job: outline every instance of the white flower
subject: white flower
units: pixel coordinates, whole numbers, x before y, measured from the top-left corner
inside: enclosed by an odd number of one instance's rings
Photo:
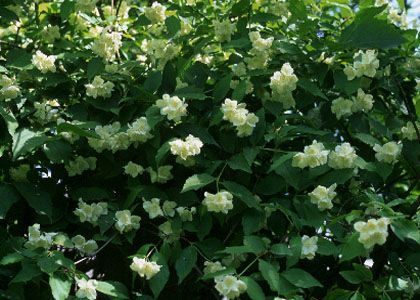
[[[35,54],[32,57],[32,63],[40,72],[44,74],[48,72],[56,73],[56,68],[54,64],[55,64],[56,56],[52,55],[48,56],[43,53],[39,50],[37,50]]]
[[[239,77],[246,75],[246,67],[244,63],[242,62],[240,62],[240,63],[232,65],[231,67],[233,74]]]
[[[131,212],[128,210],[124,210],[120,211],[116,211],[115,216],[116,220],[115,227],[121,234],[132,230],[136,230],[140,228],[140,222],[141,218],[140,217],[135,215],[131,215]]]
[[[374,50],[366,50],[366,52],[358,51],[354,56],[355,62],[354,60],[353,66],[356,70],[357,76],[358,77],[366,76],[372,78],[376,75],[376,71],[379,67],[379,61],[377,58],[377,52]]]
[[[160,270],[162,266],[157,264],[156,262],[151,262],[146,259],[134,257],[133,260],[132,264],[130,266],[131,270],[138,273],[140,277],[144,277],[148,280],[155,276]]]
[[[97,4],[98,0],[77,0],[75,6],[76,11],[78,11],[86,13],[91,13],[96,7],[96,2]]]
[[[180,217],[183,222],[191,221],[193,220],[193,216],[196,212],[196,208],[194,207],[192,207],[189,209],[185,207],[178,207],[175,209],[177,213],[178,213]]]
[[[355,68],[354,67],[350,65],[346,65],[344,69],[343,70],[344,74],[347,76],[347,80],[350,81],[357,77],[357,72]]]
[[[162,204],[162,209],[165,215],[166,216],[173,217],[175,214],[175,209],[177,205],[177,203],[173,201],[164,201],[163,206]]]
[[[43,29],[41,33],[42,39],[46,41],[48,43],[52,43],[55,39],[59,39],[60,37],[59,27],[56,25],[53,26],[50,24],[43,28]]]
[[[373,150],[376,152],[375,157],[378,161],[382,161],[386,163],[394,164],[398,159],[401,153],[403,145],[392,141],[387,143],[382,146],[378,144],[374,144]]]
[[[95,99],[99,96],[100,97],[108,98],[110,97],[114,87],[113,83],[109,81],[105,81],[99,76],[95,76],[93,81],[91,84],[87,84],[85,85],[86,89],[86,94],[91,97]]]
[[[366,112],[370,111],[372,109],[374,101],[373,100],[373,96],[370,94],[365,94],[363,90],[359,88],[357,92],[357,96],[356,97],[352,97],[353,101],[352,111],[355,112],[361,111]]]
[[[141,142],[139,143],[143,143],[152,137],[151,133],[150,135],[151,128],[148,123],[146,117],[141,117],[137,119],[132,123],[128,125],[127,133],[130,141],[136,143]]]
[[[1,86],[0,93],[0,99],[13,99],[19,96],[21,92],[19,86],[15,83],[15,79],[14,78],[12,79],[5,75],[1,75],[0,78],[0,88]]]
[[[318,237],[316,236],[310,237],[306,235],[303,235],[301,239],[302,244],[301,257],[302,258],[307,258],[308,260],[312,260],[315,256],[318,249],[317,243],[318,241]]]
[[[270,87],[272,90],[272,100],[282,102],[284,109],[288,109],[295,106],[295,102],[291,92],[295,90],[298,79],[294,73],[293,69],[289,63],[284,63],[280,71],[275,72],[273,76],[270,79]]]
[[[296,154],[292,160],[292,166],[302,168],[308,167],[313,168],[323,165],[327,163],[328,155],[331,151],[325,149],[324,145],[314,140],[311,145],[304,147],[304,151]]]
[[[247,288],[247,285],[243,281],[232,275],[224,275],[226,276],[222,276],[215,278],[215,283],[216,283],[215,287],[219,294],[228,299],[233,299],[239,297],[240,295],[241,294],[245,292]]]
[[[81,252],[81,254],[87,254],[89,255],[94,253],[98,248],[96,241],[92,240],[87,240],[81,235],[77,235],[71,239],[72,243],[73,243],[75,248]]]
[[[334,151],[333,151],[329,154],[329,158],[328,165],[333,168],[335,169],[354,168],[355,166],[355,161],[358,156],[357,155],[354,148],[348,143],[343,143],[340,145],[336,146]]]
[[[407,122],[406,126],[401,128],[401,132],[404,139],[408,139],[408,140],[412,141],[417,139],[417,135],[413,122],[409,121],[410,122]],[[420,122],[416,121],[416,125],[419,129],[420,125]]]
[[[262,69],[266,68],[268,61],[270,57],[270,50],[272,43],[274,39],[273,37],[265,39],[261,38],[260,32],[254,31],[249,33],[249,37],[252,43],[252,48],[249,53],[252,57],[246,57],[244,60],[247,65],[248,69],[252,70],[257,69]]]
[[[99,217],[103,215],[107,215],[108,211],[108,204],[105,202],[92,203],[90,205],[81,200],[79,200],[78,207],[79,208],[75,209],[74,214],[79,217],[81,222],[87,222],[91,223],[95,225],[98,220]]]
[[[215,35],[217,40],[221,42],[228,41],[230,41],[233,34],[236,28],[236,25],[231,23],[229,19],[227,19],[223,21],[213,20],[213,23]]]
[[[153,2],[151,7],[146,7],[144,10],[145,12],[145,16],[153,23],[161,23],[165,21],[166,17],[165,13],[166,11],[166,7],[155,1],[156,2]]]
[[[181,159],[186,160],[188,157],[193,156],[200,154],[203,144],[199,138],[195,137],[190,134],[187,137],[184,141],[180,139],[172,140],[174,141],[169,142],[170,148],[171,153],[180,157]]]
[[[339,119],[344,116],[349,116],[352,114],[353,102],[353,101],[341,97],[338,98],[332,101],[331,110],[336,116],[338,120]]]
[[[108,32],[105,28],[100,35],[96,38],[92,45],[92,51],[99,56],[108,61],[111,61],[115,59],[122,44],[122,34],[119,32]]]
[[[51,247],[53,239],[55,233],[42,233],[40,230],[40,224],[35,223],[31,226],[28,227],[28,240],[25,244],[25,247],[32,250],[39,248],[49,249]]]
[[[390,223],[389,219],[385,218],[378,219],[371,219],[366,222],[359,221],[354,224],[354,229],[360,234],[358,240],[359,242],[363,244],[366,249],[372,248],[375,244],[382,245],[385,243],[388,235],[388,224]]]
[[[95,300],[97,296],[96,288],[98,284],[99,283],[95,280],[90,280],[92,279],[87,280],[83,278],[79,280],[77,280],[77,285],[78,289],[76,293],[76,297],[79,298],[86,298],[89,300]]]
[[[124,172],[134,178],[134,177],[138,177],[136,176],[143,174],[144,170],[144,169],[141,165],[134,163],[130,161],[130,162],[126,163],[128,164],[124,167]]]
[[[237,131],[237,135],[240,137],[248,136],[252,134],[253,130],[260,119],[254,113],[250,113],[245,107],[247,106],[244,103],[238,104],[238,102],[234,100],[227,98],[222,105],[221,109],[223,113],[223,119],[230,122],[236,127]]]
[[[185,103],[185,101],[176,96],[171,97],[167,94],[163,94],[162,99],[160,99],[156,101],[156,106],[161,109],[160,110],[161,115],[167,116],[167,120],[172,120],[176,122],[180,121],[182,117],[187,115],[187,109],[188,104]]]
[[[318,185],[312,192],[308,194],[310,196],[311,202],[311,203],[316,204],[321,211],[325,210],[326,209],[331,209],[333,206],[332,201],[337,194],[335,191],[337,184],[334,184],[329,187],[328,188],[324,186]]]
[[[157,182],[158,183],[165,183],[173,178],[173,176],[171,173],[173,166],[169,165],[164,165],[166,166],[162,166],[158,167],[157,171],[155,171],[149,167],[147,170],[149,172],[151,181],[153,183]]]
[[[160,206],[160,199],[156,198],[152,198],[150,201],[145,201],[144,199],[143,206],[144,210],[149,214],[149,218],[152,219],[153,219],[159,216],[163,216],[163,212]]]
[[[68,174],[70,177],[78,175],[80,175],[85,171],[90,169],[91,170],[95,170],[96,168],[96,163],[97,159],[94,157],[89,157],[85,158],[81,156],[77,156],[74,161],[69,161],[67,165],[65,165],[65,169],[67,170]]]
[[[226,267],[222,265],[219,261],[213,262],[209,261],[205,261],[204,264],[205,268],[204,266],[203,272],[205,275],[208,274],[214,273],[226,269]]]
[[[208,208],[206,209],[210,212],[221,212],[225,214],[227,214],[229,210],[233,209],[233,195],[227,191],[220,191],[219,193],[213,194],[206,192],[204,194],[205,199],[204,197],[203,204]]]

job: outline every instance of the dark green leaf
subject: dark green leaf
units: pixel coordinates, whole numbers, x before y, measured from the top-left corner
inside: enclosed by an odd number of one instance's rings
[[[310,274],[307,272],[301,269],[290,269],[281,273],[289,282],[298,287],[305,288],[316,287],[314,286],[322,287],[323,285]]]
[[[192,246],[186,247],[188,248],[183,249],[180,255],[176,261],[175,264],[175,268],[179,279],[177,283],[181,283],[190,272],[191,272],[195,265],[197,260],[197,253],[194,247]]]
[[[192,190],[197,190],[213,182],[216,178],[208,174],[204,173],[200,174],[196,174],[188,178],[187,179],[183,186],[183,188],[181,192],[182,193]]]

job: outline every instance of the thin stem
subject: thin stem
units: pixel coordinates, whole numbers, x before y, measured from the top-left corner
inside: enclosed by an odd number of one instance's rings
[[[227,165],[227,163],[226,161],[220,172],[217,178],[216,179],[216,184],[217,192],[219,192],[219,182],[222,175]]]
[[[262,253],[258,255],[257,256],[253,261],[244,268],[240,274],[238,274],[238,277],[242,276],[254,263],[258,261],[258,259],[265,255],[267,253],[265,252],[263,253]]]

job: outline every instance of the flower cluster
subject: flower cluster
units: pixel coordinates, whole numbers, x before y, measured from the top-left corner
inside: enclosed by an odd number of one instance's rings
[[[151,201],[145,201],[147,200],[143,199],[143,207],[145,211],[149,214],[149,218],[152,219],[153,219],[159,216],[163,216],[163,211],[160,205],[160,199],[158,198],[153,198],[149,200]]]
[[[355,166],[355,161],[358,156],[357,155],[354,148],[349,144],[351,143],[343,143],[340,145],[335,146],[335,150],[330,152],[329,156],[328,165],[332,168],[337,169],[354,168]]]
[[[78,208],[75,209],[74,214],[79,217],[81,222],[88,222],[94,225],[96,225],[97,222],[100,216],[109,214],[108,213],[108,203],[104,202],[93,203],[91,204],[90,205],[79,199]]]
[[[19,87],[16,83],[14,79],[12,79],[5,75],[1,75],[0,78],[0,100],[3,99],[13,99],[17,98],[20,94],[21,92]]]
[[[296,84],[298,80],[297,76],[293,73],[295,72],[289,63],[284,63],[280,71],[276,71],[270,79],[270,87],[272,91],[272,100],[282,102],[284,109],[288,109],[295,106],[295,101],[293,97],[292,93],[296,88]]]
[[[109,125],[102,126],[98,125],[95,129],[95,133],[100,137],[98,138],[88,138],[88,142],[91,147],[96,151],[100,153],[105,150],[110,150],[114,153],[119,150],[124,150],[134,143],[135,147],[139,143],[143,143],[152,137],[150,133],[151,129],[145,117],[140,117],[130,124],[128,124],[128,128],[126,132],[121,131],[121,125],[119,122],[115,122]]]
[[[65,168],[68,173],[68,175],[72,177],[72,176],[81,175],[84,171],[89,170],[95,170],[96,168],[96,161],[97,161],[96,157],[89,157],[85,158],[81,156],[77,156],[74,161],[69,161]]]
[[[81,235],[75,235],[71,240],[74,245],[74,248],[78,250],[83,255],[85,254],[90,255],[94,253],[98,248],[98,246],[95,240],[89,239],[91,240],[87,240]]]
[[[403,145],[392,141],[385,144],[381,146],[382,145],[376,144],[374,145],[373,150],[376,152],[375,157],[378,161],[384,162],[386,163],[393,164],[397,162],[402,150]]]
[[[151,182],[154,183],[159,183],[163,184],[172,179],[173,177],[171,171],[174,167],[170,165],[166,165],[162,166],[159,166],[156,171],[151,168],[152,167],[146,168],[149,173]]]
[[[28,227],[28,240],[25,244],[25,247],[29,249],[33,249],[42,248],[47,249],[51,247],[53,241],[53,237],[57,234],[53,233],[42,233],[40,229],[40,224],[35,223],[31,226]]]
[[[97,37],[92,45],[92,51],[99,56],[108,61],[111,61],[115,59],[122,44],[121,40],[123,35],[119,32],[109,32],[105,28],[98,37]]]
[[[98,0],[76,0],[75,7],[76,11],[78,11],[86,13],[91,13],[96,7],[96,2],[97,4]]]
[[[166,14],[166,7],[155,1],[155,2],[152,3],[151,7],[146,7],[144,10],[145,15],[147,19],[148,19],[153,23],[161,23],[165,21],[166,17],[165,12]]]
[[[113,83],[109,81],[105,81],[99,76],[95,76],[93,82],[85,85],[86,89],[86,95],[94,98],[95,100],[99,95],[99,97],[108,98],[110,97],[114,87]]]
[[[340,97],[332,101],[331,110],[336,116],[338,120],[342,118],[340,117],[345,117],[349,116],[354,113],[361,111],[366,112],[370,111],[373,107],[373,96],[369,94],[366,94],[363,90],[359,88],[357,92],[357,96],[355,97],[353,96],[351,100]]]
[[[246,108],[246,104],[242,103],[238,104],[238,102],[234,100],[227,98],[222,105],[221,109],[223,113],[223,119],[228,121],[232,123],[236,127],[237,131],[237,135],[240,137],[250,136],[259,120],[257,116],[253,113],[249,113],[249,112]]]
[[[134,163],[130,161],[130,162],[126,163],[128,164],[124,167],[124,172],[134,178],[138,176],[143,174],[144,170],[144,169],[141,165]]]
[[[178,214],[183,222],[193,221],[193,216],[196,212],[196,207],[192,207],[188,209],[189,208],[183,207],[177,207],[175,210]]]
[[[303,235],[301,239],[302,246],[301,253],[301,258],[305,258],[309,260],[315,259],[314,258],[318,249],[317,242],[318,242],[318,238],[319,237],[315,236],[310,237],[306,235]]]
[[[44,101],[40,102],[36,101],[34,104],[35,112],[33,116],[35,117],[37,122],[41,124],[46,124],[57,119],[59,115],[59,111],[58,109],[60,105],[57,101],[53,100],[47,100],[49,101]]]
[[[377,58],[377,52],[374,50],[366,50],[366,53],[360,50],[354,54],[354,61],[353,66],[348,65],[344,68],[344,72],[346,75],[348,80],[350,81],[357,77],[367,76],[372,78],[375,76],[376,72],[379,67],[379,61]]]
[[[411,141],[415,140],[418,138],[416,130],[414,126],[413,122],[409,121],[410,122],[407,122],[406,126],[402,127],[401,130],[401,131],[403,138]],[[420,126],[420,122],[416,121],[416,125],[418,129]]]
[[[204,275],[214,273],[226,269],[226,267],[222,265],[219,261],[213,262],[209,261],[205,261],[204,264],[205,267],[204,267],[203,271]]]
[[[55,42],[53,41],[60,38],[60,36],[59,27],[56,25],[52,26],[50,23],[48,26],[44,27],[41,33],[42,39],[48,43],[50,43]]]
[[[233,34],[236,28],[236,25],[231,23],[230,20],[227,19],[223,21],[214,20],[213,23],[215,35],[217,40],[221,42],[228,41],[230,41]]]
[[[226,275],[224,276],[216,277],[215,280],[216,285],[215,286],[216,289],[219,293],[221,295],[226,299],[234,299],[238,297],[247,290],[247,285],[243,281],[232,275]]]
[[[227,191],[221,191],[215,194],[212,194],[208,192],[205,192],[204,195],[203,205],[205,205],[206,206],[208,211],[213,212],[221,212],[225,214],[227,214],[229,210],[233,209],[233,195]]]
[[[311,203],[316,204],[321,211],[325,210],[326,209],[331,209],[333,206],[332,201],[335,197],[338,194],[334,191],[338,184],[332,184],[331,186],[327,188],[327,187],[319,185],[311,192],[308,194],[310,197]]]
[[[168,120],[173,120],[174,122],[178,122],[182,119],[180,118],[187,115],[187,108],[188,104],[185,103],[185,101],[176,96],[171,96],[167,94],[163,94],[162,99],[160,99],[156,101],[156,106],[161,109],[160,110],[161,115],[162,115],[166,116]]]
[[[48,72],[56,73],[56,68],[55,64],[56,56],[52,55],[46,55],[39,50],[38,49],[34,55],[33,55],[32,59],[32,63],[41,73],[45,74]]]
[[[171,153],[180,157],[182,160],[186,160],[188,157],[193,156],[199,155],[203,146],[203,145],[202,141],[198,138],[190,134],[190,135],[187,136],[185,140],[177,139],[170,142],[169,141],[170,149]]]
[[[116,220],[115,227],[121,234],[125,232],[128,232],[132,230],[136,230],[140,228],[140,223],[141,217],[135,215],[131,215],[131,212],[128,210],[123,210],[121,211],[116,211],[115,216]]]
[[[163,39],[156,39],[148,40],[146,39],[142,41],[141,48],[147,55],[151,62],[154,63],[158,62],[157,68],[162,71],[166,64],[166,63],[176,57],[180,50],[180,47],[175,45],[171,42]]]
[[[388,218],[382,218],[378,219],[370,219],[366,222],[361,221],[354,223],[354,229],[359,232],[359,236],[358,241],[367,249],[371,249],[375,244],[382,245],[386,242],[388,234],[388,226],[390,222]]]
[[[146,277],[147,280],[149,280],[157,274],[160,270],[162,266],[152,261],[148,261],[147,259],[134,257],[133,260],[132,264],[130,266],[131,270],[138,273],[140,277]]]
[[[98,281],[91,279],[87,280],[84,278],[77,280],[77,288],[76,297],[91,300],[95,300],[97,297],[97,293],[96,289],[98,285]]]
[[[258,31],[253,31],[249,33],[249,38],[252,43],[252,49],[248,52],[252,57],[246,57],[244,60],[247,65],[248,69],[252,70],[259,69],[263,69],[266,67],[270,57],[270,49],[272,45],[274,38],[272,37],[265,39],[263,39]]]
[[[325,148],[323,144],[314,140],[313,140],[312,144],[304,147],[304,151],[293,155],[292,166],[297,167],[302,169],[306,167],[313,168],[326,164],[328,159],[329,150],[325,150]]]

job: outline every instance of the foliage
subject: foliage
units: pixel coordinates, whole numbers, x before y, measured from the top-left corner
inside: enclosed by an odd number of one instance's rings
[[[420,97],[417,81],[420,75],[418,30],[407,23],[405,1],[398,1],[398,9],[385,1],[273,0],[208,1],[180,0],[157,2],[134,0],[1,0],[0,9],[0,297],[4,299],[222,299],[342,299],[414,299],[420,295],[420,215],[419,211],[420,135],[419,129]]]

